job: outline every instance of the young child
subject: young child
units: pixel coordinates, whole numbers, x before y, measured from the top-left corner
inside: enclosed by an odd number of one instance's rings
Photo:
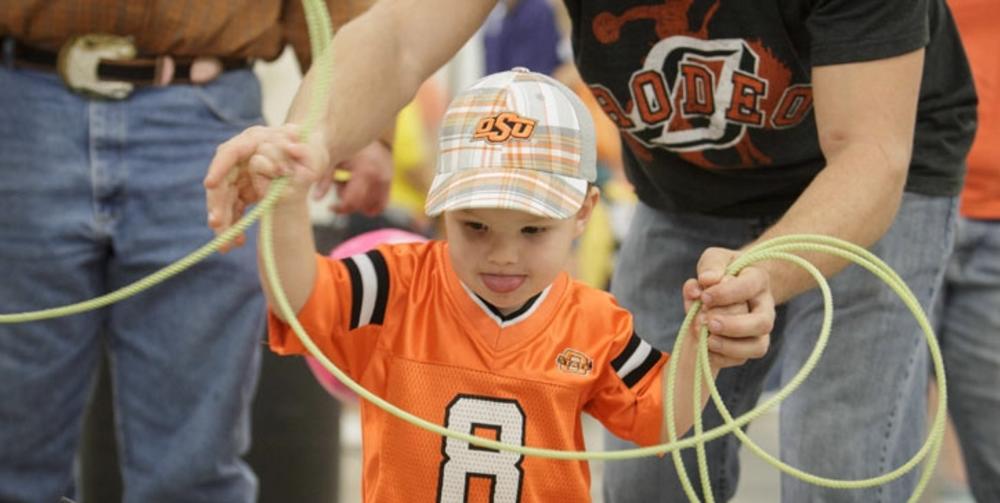
[[[263,174],[293,173],[293,186],[274,209],[275,251],[283,286],[304,327],[328,357],[368,389],[406,410],[452,429],[515,444],[557,449],[584,450],[580,414],[586,411],[619,436],[647,445],[664,441],[662,391],[668,357],[634,333],[631,316],[606,293],[573,281],[564,271],[573,240],[580,235],[597,201],[594,132],[589,112],[569,89],[549,77],[519,69],[486,77],[453,99],[442,124],[439,163],[425,206],[428,216],[443,215],[447,240],[421,244],[389,245],[342,260],[331,260],[314,253],[305,201],[308,177],[297,172],[318,172],[299,144],[263,145],[254,163]],[[585,462],[542,459],[477,447],[412,427],[364,401],[362,405],[364,460],[363,498],[369,502],[516,502],[589,501],[589,471]],[[679,369],[677,432],[687,431],[692,419],[690,392],[694,353],[687,351]],[[301,354],[306,350],[278,312],[270,312],[269,346],[280,354]]]

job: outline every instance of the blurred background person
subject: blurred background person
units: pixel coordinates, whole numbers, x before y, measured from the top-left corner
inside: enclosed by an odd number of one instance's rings
[[[491,74],[508,70],[519,66],[551,76],[559,66],[571,59],[571,49],[557,23],[556,8],[549,0],[503,0],[498,3],[483,25],[484,74]]]
[[[996,28],[996,20],[1000,18],[1000,3],[995,0],[948,0],[971,65],[979,101],[979,128],[967,161],[968,169],[960,199],[960,216],[954,236],[954,249],[946,268],[943,286],[935,309],[937,329],[943,353],[949,393],[949,411],[961,450],[961,458],[956,455],[954,443],[946,443],[940,471],[946,475],[941,484],[940,501],[951,502],[969,501],[964,481],[978,503],[1000,502],[1000,348],[1000,141],[1000,32]]]
[[[0,260],[6,275],[0,286],[0,304],[4,312],[28,311],[86,300],[127,285],[180,258],[209,240],[201,180],[219,142],[262,120],[260,86],[250,67],[255,59],[273,59],[290,43],[304,67],[312,58],[300,0],[173,2],[73,1],[12,0],[0,12],[3,65],[0,69],[0,190]],[[257,269],[252,247],[212,257],[177,278],[105,309],[48,321],[0,326],[0,501],[58,502],[60,496],[77,497],[72,467],[79,442],[83,413],[102,354],[108,354],[125,501],[254,502],[258,483],[242,457],[250,442],[249,410],[258,375],[264,309],[257,284],[245,279]],[[386,191],[390,172],[368,173],[364,168],[354,175],[341,209],[377,206],[370,198]],[[367,2],[330,2],[337,25],[362,11]]]

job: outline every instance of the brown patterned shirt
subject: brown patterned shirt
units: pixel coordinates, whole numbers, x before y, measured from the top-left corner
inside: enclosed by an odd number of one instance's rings
[[[3,0],[0,10],[0,34],[40,48],[56,51],[68,37],[88,33],[105,33],[133,36],[140,55],[208,56],[273,59],[279,55],[286,44],[291,44],[305,69],[310,61],[309,37],[301,0]],[[374,0],[325,0],[335,28],[364,11]]]

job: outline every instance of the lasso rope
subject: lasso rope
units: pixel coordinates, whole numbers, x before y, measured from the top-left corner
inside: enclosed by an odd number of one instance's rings
[[[365,389],[333,364],[318,348],[298,321],[281,289],[273,254],[271,213],[265,213],[262,220],[261,239],[263,262],[274,299],[284,318],[307,349],[330,373],[358,395],[401,420],[434,433],[482,447],[546,458],[568,460],[620,460],[672,453],[686,494],[692,502],[699,501],[681,462],[679,450],[694,446],[698,452],[699,472],[707,502],[714,501],[708,481],[708,471],[704,453],[704,443],[732,432],[755,453],[771,465],[788,474],[819,486],[842,489],[874,487],[897,479],[930,455],[919,483],[908,501],[917,503],[933,471],[944,432],[946,401],[946,385],[941,354],[932,330],[916,298],[901,279],[882,261],[861,247],[831,237],[812,235],[789,235],[762,243],[743,254],[727,268],[727,274],[735,275],[746,266],[764,260],[787,260],[805,268],[816,280],[823,295],[824,317],[818,341],[804,365],[788,384],[773,396],[750,411],[734,419],[723,403],[710,372],[707,345],[707,329],[701,328],[698,341],[694,388],[695,435],[678,441],[674,423],[676,374],[675,358],[668,363],[664,407],[670,442],[652,446],[614,451],[582,451],[547,449],[500,442],[449,429],[409,413]],[[909,461],[889,472],[869,479],[845,480],[820,477],[787,465],[764,451],[742,432],[741,428],[792,393],[808,376],[817,363],[830,335],[833,306],[828,283],[814,265],[787,251],[807,251],[831,253],[861,265],[885,281],[901,298],[917,319],[926,337],[937,376],[938,392],[943,399],[938,404],[930,434],[921,448]],[[701,378],[707,381],[710,393],[723,418],[724,424],[704,432],[700,399]],[[672,353],[676,356],[683,352],[683,342],[693,320],[700,310],[700,301],[692,305],[681,326]]]
[[[184,258],[138,281],[108,294],[75,304],[35,311],[0,315],[0,324],[22,323],[71,315],[103,307],[138,293],[168,279],[207,257],[248,229],[257,219],[263,217],[260,242],[265,270],[277,307],[309,352],[332,374],[358,395],[402,420],[440,435],[488,448],[553,459],[574,460],[619,460],[671,453],[686,494],[692,502],[699,501],[681,461],[680,449],[695,447],[705,502],[714,502],[703,444],[732,432],[754,453],[783,472],[818,486],[845,489],[873,487],[895,480],[927,458],[923,473],[909,501],[917,502],[933,472],[944,431],[947,394],[942,358],[932,329],[916,298],[895,272],[871,253],[858,246],[826,236],[806,235],[787,236],[768,241],[748,250],[727,268],[727,274],[736,275],[745,267],[762,260],[786,260],[804,268],[816,280],[823,297],[824,317],[817,343],[804,365],[785,387],[750,411],[734,419],[725,406],[711,376],[707,345],[707,328],[700,328],[693,386],[694,436],[677,441],[674,389],[677,384],[675,358],[668,363],[664,392],[664,413],[669,442],[653,446],[616,451],[577,451],[548,449],[504,443],[448,429],[402,410],[362,387],[329,361],[299,323],[287,300],[277,273],[273,254],[271,209],[287,184],[287,177],[275,181],[259,204],[232,227]],[[793,253],[806,251],[833,254],[866,268],[889,285],[914,315],[925,335],[936,374],[939,400],[928,438],[911,459],[890,472],[869,479],[843,480],[820,477],[787,465],[764,451],[742,432],[741,428],[784,399],[802,383],[816,365],[829,337],[832,319],[832,301],[828,284],[816,267]],[[324,56],[333,37],[327,7],[319,0],[303,0],[316,69],[310,107],[300,135],[305,142],[326,109],[332,73],[331,58]],[[723,419],[723,425],[704,432],[701,408],[702,378],[706,382],[711,396]],[[685,337],[701,307],[697,301],[690,308],[680,328],[673,350],[675,356],[683,354]]]
[[[269,191],[259,205],[254,208],[232,227],[188,255],[150,275],[114,291],[86,301],[58,307],[18,313],[0,314],[0,324],[16,324],[73,315],[103,307],[137,294],[162,282],[176,275],[213,254],[222,246],[236,238],[254,223],[263,212],[268,212],[281,193],[277,191]]]
[[[930,324],[913,293],[897,274],[880,259],[863,248],[847,242],[826,236],[810,235],[790,235],[770,240],[750,249],[727,268],[727,274],[735,275],[746,266],[764,260],[784,260],[794,263],[809,272],[819,286],[823,298],[824,312],[819,338],[813,350],[802,367],[785,387],[752,410],[734,420],[723,402],[710,374],[707,346],[707,330],[703,326],[700,332],[695,374],[706,380],[712,398],[722,417],[725,426],[744,425],[787,397],[804,381],[815,366],[827,343],[831,329],[833,306],[828,283],[816,267],[802,258],[789,252],[819,252],[835,255],[864,267],[892,288],[914,316],[925,336],[936,373],[938,393],[945,399],[938,404],[928,438],[911,459],[892,471],[869,479],[843,480],[820,477],[790,466],[773,457],[758,446],[739,428],[730,429],[751,451],[773,466],[790,475],[818,486],[841,489],[859,489],[884,484],[896,479],[911,470],[930,454],[922,475],[909,501],[917,502],[933,473],[944,432],[947,406],[945,374],[939,346]],[[667,368],[667,383],[665,387],[666,420],[670,441],[677,438],[674,422],[674,388],[676,384],[676,367],[672,365]],[[696,444],[699,473],[707,502],[714,501],[709,483],[703,443],[712,437]],[[684,469],[679,452],[673,451],[673,458],[684,490],[691,501],[699,501]],[[694,384],[695,414],[694,437],[709,436],[715,429],[703,435],[700,405],[700,379],[696,376]],[[694,315],[689,312],[678,334],[673,351],[678,355],[683,348],[683,341]],[[700,301],[691,306],[692,312],[700,309]]]

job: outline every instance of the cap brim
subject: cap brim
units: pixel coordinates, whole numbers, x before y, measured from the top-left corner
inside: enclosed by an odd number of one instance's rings
[[[435,176],[428,194],[425,209],[427,216],[434,217],[446,211],[465,209],[513,209],[548,218],[564,219],[575,215],[579,210],[586,195],[588,180],[527,169],[468,169]]]

